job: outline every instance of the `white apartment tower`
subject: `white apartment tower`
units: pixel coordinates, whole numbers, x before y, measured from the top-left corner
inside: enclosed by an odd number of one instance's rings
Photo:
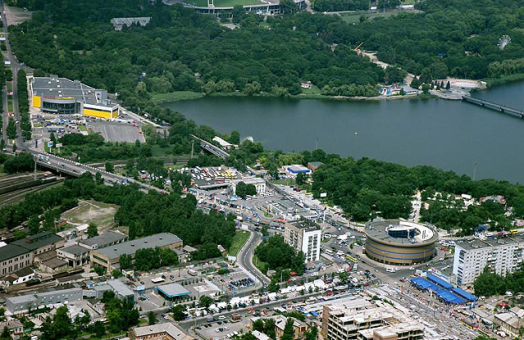
[[[285,227],[284,236],[285,242],[294,248],[297,252],[302,251],[305,255],[305,262],[317,261],[320,259],[321,229],[317,224],[308,220],[301,220],[296,222],[286,224]]]
[[[476,239],[460,243],[456,243],[455,250],[453,268],[453,273],[456,277],[457,286],[467,286],[472,284],[475,280],[483,271],[487,267],[492,272],[504,276],[509,273],[512,273],[518,269],[523,260],[524,238],[519,236],[482,240]]]

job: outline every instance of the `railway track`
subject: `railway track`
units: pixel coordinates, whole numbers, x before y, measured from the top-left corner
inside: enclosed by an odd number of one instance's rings
[[[24,199],[24,197],[28,194],[49,188],[53,186],[58,185],[62,183],[61,181],[51,182],[43,183],[39,185],[15,191],[10,192],[2,195],[0,195],[0,207],[10,204],[16,203]]]

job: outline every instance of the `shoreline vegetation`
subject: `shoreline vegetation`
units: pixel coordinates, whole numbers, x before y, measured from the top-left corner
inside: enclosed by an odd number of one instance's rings
[[[304,93],[297,95],[280,96],[270,93],[265,92],[254,95],[250,95],[240,92],[213,93],[208,95],[202,93],[186,91],[177,91],[169,93],[152,95],[152,101],[156,104],[163,104],[175,102],[200,99],[206,97],[241,97],[272,98],[310,99],[321,100],[357,101],[381,101],[392,100],[415,99],[421,99],[438,98],[435,96],[430,94],[410,95],[384,96],[366,97],[354,96],[356,97],[342,96],[329,96],[318,94],[312,94]]]
[[[175,91],[170,93],[152,94],[152,102],[156,104],[164,104],[174,102],[200,99],[206,97],[263,97],[274,98],[283,97],[269,92],[262,92],[258,94],[250,95],[239,91],[235,92],[218,93],[206,94],[201,92],[183,91]],[[353,97],[347,96],[329,96],[320,94],[320,91],[310,90],[304,90],[304,92],[297,95],[290,95],[284,96],[285,98],[300,99],[330,100],[349,101],[376,101],[397,100],[430,99],[440,97],[430,94],[423,94],[415,95],[411,94],[405,95],[383,96],[367,97],[357,96]],[[482,89],[478,88],[471,89],[471,93],[481,91],[488,90],[491,88],[520,81],[524,81],[524,72],[498,78],[488,78],[481,80],[486,82],[486,88]]]

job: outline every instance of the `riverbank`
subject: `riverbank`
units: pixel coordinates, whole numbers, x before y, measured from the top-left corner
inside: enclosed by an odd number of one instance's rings
[[[267,98],[274,98],[283,97],[270,93],[264,92],[254,95],[249,95],[241,92],[214,93],[207,95],[203,93],[187,91],[178,91],[164,94],[156,94],[152,96],[152,101],[156,104],[160,104],[199,99],[206,97],[244,97]],[[422,99],[435,98],[435,96],[422,94],[417,95],[415,94],[388,96],[363,97],[359,96],[352,97],[346,96],[326,96],[319,93],[302,93],[298,95],[283,96],[287,98],[298,99],[332,100],[343,101],[383,101],[392,100],[415,99]]]

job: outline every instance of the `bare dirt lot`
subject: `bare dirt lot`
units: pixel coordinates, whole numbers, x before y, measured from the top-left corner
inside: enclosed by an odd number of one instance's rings
[[[93,222],[98,226],[100,233],[112,228],[115,224],[114,219],[118,206],[90,200],[86,201],[80,200],[78,206],[63,213],[62,217],[70,223],[75,225],[86,224]]]

